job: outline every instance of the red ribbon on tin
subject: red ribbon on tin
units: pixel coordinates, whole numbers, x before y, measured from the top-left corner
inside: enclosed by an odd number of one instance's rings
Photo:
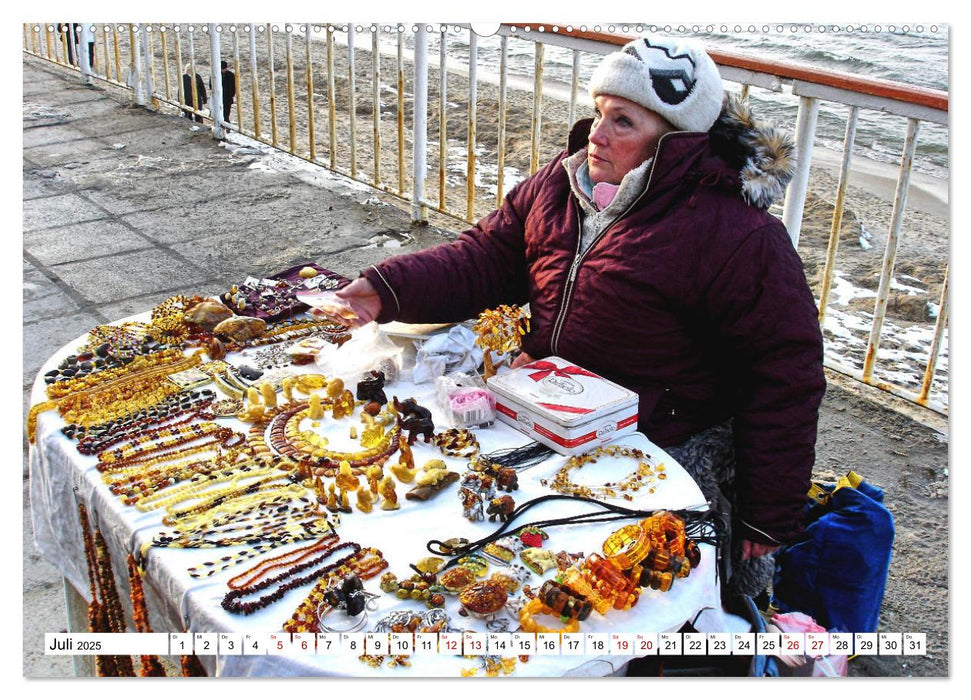
[[[551,373],[558,376],[580,375],[581,376],[598,377],[598,375],[576,366],[567,366],[561,368],[550,362],[542,360],[537,361],[525,366],[525,369],[535,369],[536,371],[529,374],[530,378],[537,382],[540,381]]]
[[[561,412],[579,414],[586,414],[592,412],[592,409],[586,408],[540,402],[538,405],[543,407],[549,409]]]

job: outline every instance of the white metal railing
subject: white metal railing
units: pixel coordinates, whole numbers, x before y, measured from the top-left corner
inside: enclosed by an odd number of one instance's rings
[[[129,90],[136,104],[198,116],[212,125],[213,136],[220,139],[227,128],[410,201],[413,221],[424,222],[432,210],[470,223],[496,206],[519,173],[531,173],[565,145],[565,130],[547,117],[549,106],[562,99],[567,105],[567,129],[582,107],[579,88],[581,60],[610,53],[633,37],[580,31],[554,25],[501,25],[497,75],[480,70],[478,35],[467,26],[433,25],[231,24],[186,25],[162,24],[24,24],[24,52],[79,71],[88,84],[94,79]],[[907,118],[908,128],[870,331],[859,370],[827,357],[827,365],[865,382],[944,413],[947,403],[928,401],[947,327],[947,269],[943,270],[942,295],[928,357],[917,390],[875,378],[874,372],[883,333],[920,122],[948,123],[948,97],[946,93],[709,50],[725,81],[738,85],[743,100],[754,88],[792,95],[799,103],[795,126],[798,169],[787,190],[781,216],[797,248],[809,183],[811,158],[820,101],[847,105],[848,117],[829,245],[819,295],[820,322],[825,324],[836,265],[840,232],[859,110],[877,110]],[[210,79],[209,110],[190,107],[182,88],[182,69],[218,76],[219,60],[228,60],[236,74],[233,122],[222,120],[221,81]],[[511,93],[532,95],[528,147],[511,152],[508,116]],[[549,79],[545,70],[548,45],[570,51],[572,67],[568,86]],[[512,75],[509,69],[511,41],[518,51],[532,42],[532,79]],[[359,81],[369,81],[371,133],[358,129]],[[446,98],[455,91],[466,96],[465,129],[449,128],[448,117],[464,110]],[[480,106],[494,106],[496,131],[480,130]],[[478,187],[477,178],[495,166],[495,183]],[[436,93],[437,125],[432,124],[429,98],[432,87]],[[276,55],[282,37],[285,65],[281,76]],[[428,154],[435,154],[436,177],[428,177]],[[287,135],[280,134],[278,118],[286,111]],[[431,49],[438,50],[438,65],[432,69],[429,58]],[[385,144],[394,144],[395,157],[386,159]],[[357,40],[360,33],[371,33],[371,42]],[[327,157],[322,161],[318,147],[325,142]],[[395,119],[382,119],[386,110],[395,112]],[[455,171],[463,173],[458,182],[448,176]],[[361,158],[371,158],[370,167],[361,167]],[[74,49],[90,41],[90,51]],[[322,70],[326,80],[314,81]]]

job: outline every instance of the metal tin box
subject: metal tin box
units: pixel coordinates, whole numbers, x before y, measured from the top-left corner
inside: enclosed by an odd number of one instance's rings
[[[578,454],[636,431],[638,418],[638,395],[600,376],[553,356],[487,379],[488,386],[496,395],[496,414],[499,419],[563,455]]]

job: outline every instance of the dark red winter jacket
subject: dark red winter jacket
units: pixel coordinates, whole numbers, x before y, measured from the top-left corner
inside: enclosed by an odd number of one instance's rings
[[[798,533],[813,463],[818,410],[825,386],[817,311],[798,256],[783,225],[764,209],[782,192],[791,172],[791,144],[772,129],[759,130],[743,107],[729,103],[710,133],[674,132],[662,137],[644,193],[578,257],[582,213],[561,161],[586,144],[589,122],[576,125],[569,149],[509,193],[501,207],[453,241],[415,254],[394,257],[363,272],[382,296],[381,322],[458,322],[501,304],[531,303],[531,331],[524,339],[523,349],[536,359],[555,354],[639,392],[639,429],[660,446],[675,446],[705,428],[733,417],[737,463],[736,506],[748,528],[743,537],[764,543],[785,542]]]

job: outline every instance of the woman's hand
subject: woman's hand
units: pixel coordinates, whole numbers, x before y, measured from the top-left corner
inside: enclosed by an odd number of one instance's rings
[[[516,357],[513,361],[510,366],[513,369],[526,365],[533,362],[535,360],[527,353],[523,352]]]
[[[772,553],[779,549],[779,546],[760,543],[747,540],[742,540],[742,559],[745,560],[751,558],[764,556]]]
[[[352,328],[359,327],[375,320],[381,314],[381,299],[373,286],[365,277],[360,277],[345,287],[336,292],[336,296],[343,300],[358,317],[347,321]]]

